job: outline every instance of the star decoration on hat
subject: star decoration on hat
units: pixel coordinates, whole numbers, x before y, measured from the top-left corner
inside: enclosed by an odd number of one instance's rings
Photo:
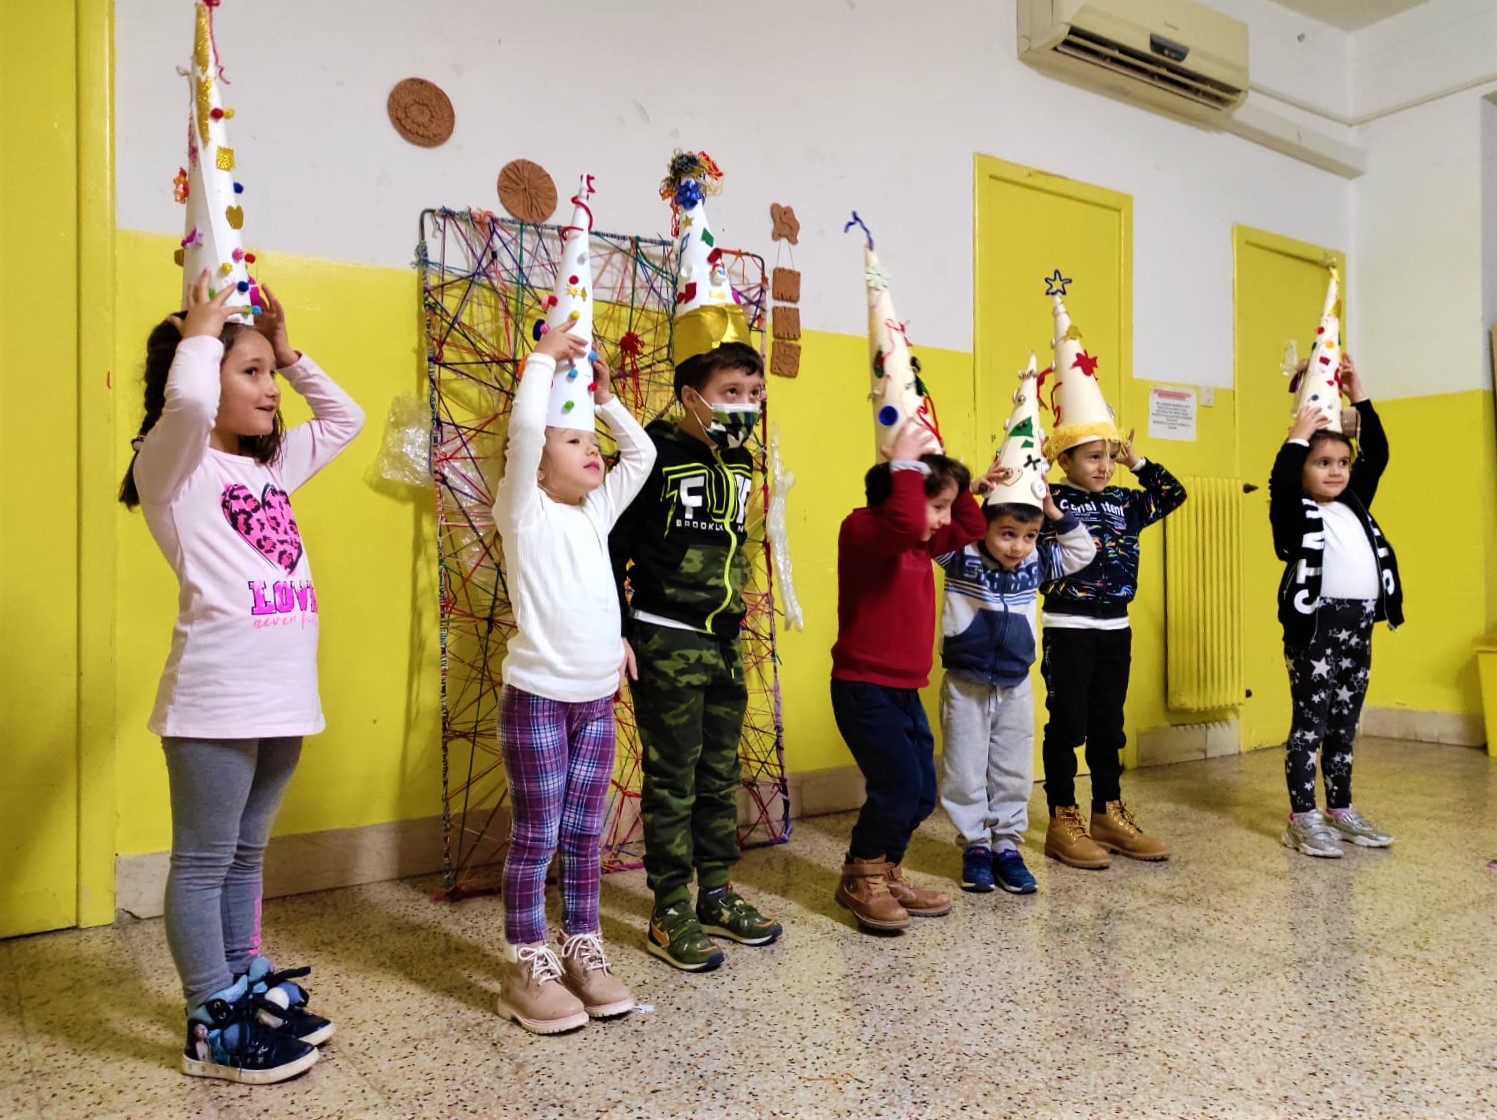
[[[1071,278],[1062,276],[1061,270],[1057,268],[1051,276],[1045,278],[1047,296],[1065,296],[1067,286],[1073,282]]]
[[[1090,355],[1082,349],[1077,355],[1072,367],[1081,369],[1084,375],[1090,377],[1095,377],[1095,370],[1100,361]]]

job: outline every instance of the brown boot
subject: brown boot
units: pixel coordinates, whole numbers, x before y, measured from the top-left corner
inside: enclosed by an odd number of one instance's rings
[[[559,982],[564,969],[554,953],[544,942],[531,945],[506,945],[498,1009],[499,1015],[514,1021],[533,1034],[553,1034],[578,1028],[588,1024],[588,1014],[581,1001]]]
[[[890,893],[887,876],[889,866],[883,858],[869,860],[854,859],[844,865],[835,895],[836,902],[853,913],[860,925],[879,931],[905,929],[909,924],[909,914]]]
[[[1070,866],[1085,869],[1105,869],[1110,867],[1110,858],[1106,851],[1089,837],[1077,806],[1056,806],[1048,825],[1045,841],[1045,854]]]
[[[1105,813],[1093,812],[1091,818],[1091,834],[1096,843],[1109,850],[1137,860],[1160,861],[1170,858],[1170,850],[1163,841],[1144,832],[1137,824],[1131,812],[1121,800],[1107,802]]]
[[[568,935],[558,932],[563,968],[562,984],[581,1001],[589,1017],[606,1018],[623,1014],[635,1008],[636,1001],[626,986],[613,975],[605,954],[600,934],[596,933]]]
[[[936,917],[948,914],[952,908],[952,900],[948,894],[919,888],[904,878],[901,864],[888,864],[888,891],[911,916]]]

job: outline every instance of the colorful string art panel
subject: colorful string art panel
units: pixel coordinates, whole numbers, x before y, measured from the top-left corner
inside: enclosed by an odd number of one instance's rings
[[[505,646],[515,626],[491,509],[494,487],[502,473],[504,438],[516,377],[533,344],[533,330],[553,289],[561,251],[560,228],[519,222],[482,212],[440,209],[423,212],[418,253],[431,406],[430,467],[435,489],[439,572],[445,888],[449,898],[497,889],[508,836],[507,792],[498,744],[497,705]],[[674,248],[668,241],[592,231],[588,241],[594,272],[594,324],[598,347],[614,372],[614,390],[643,425],[673,412],[671,330],[676,281]],[[738,840],[745,847],[782,842],[789,837],[789,816],[778,683],[773,575],[765,537],[766,471],[765,422],[751,446],[758,467],[749,519],[751,574],[742,638],[749,701],[740,748],[742,771]],[[639,801],[641,752],[629,696],[617,703],[618,748],[600,857],[606,871],[637,867],[644,856]],[[723,251],[755,338],[762,351],[767,304],[764,261],[751,253]],[[599,431],[605,454],[614,450],[604,428]]]

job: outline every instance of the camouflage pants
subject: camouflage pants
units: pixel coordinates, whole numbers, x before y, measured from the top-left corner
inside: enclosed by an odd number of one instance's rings
[[[726,641],[701,633],[636,622],[630,630],[640,676],[631,686],[643,757],[642,808],[647,880],[658,908],[687,900],[694,871],[702,890],[724,885],[738,856],[736,795],[740,781],[739,744],[747,698],[737,639]]]

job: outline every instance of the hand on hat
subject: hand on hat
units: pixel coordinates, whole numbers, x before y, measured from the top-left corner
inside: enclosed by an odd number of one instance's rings
[[[1142,456],[1138,455],[1133,446],[1136,433],[1136,429],[1130,429],[1126,438],[1120,442],[1116,456],[1117,460],[1130,470],[1135,469],[1143,460]]]
[[[1045,517],[1052,522],[1061,520],[1063,513],[1055,502],[1048,481],[1045,484],[1045,494],[1042,507],[1042,511]]]
[[[1340,376],[1343,391],[1353,404],[1358,403],[1367,399],[1367,395],[1361,383],[1359,375],[1349,354],[1343,351],[1340,366]]]
[[[1016,480],[1022,472],[1015,468],[1003,466],[996,457],[993,463],[985,474],[974,480],[971,487],[973,493],[980,496],[985,495],[997,486],[1009,484]]]
[[[210,299],[208,295],[210,272],[205,268],[189,293],[185,321],[182,316],[172,315],[167,318],[181,333],[183,338],[196,337],[220,338],[231,315],[246,314],[249,308],[241,306],[229,306],[227,300],[239,294],[233,285],[227,286]]]
[[[607,363],[601,356],[601,351],[597,350],[595,341],[594,346],[592,366],[594,383],[593,397],[595,405],[601,406],[612,400],[614,395],[611,390],[611,371]]]
[[[1288,436],[1288,440],[1307,440],[1316,430],[1326,427],[1330,422],[1330,417],[1315,404],[1306,404],[1301,408],[1291,429]]]
[[[889,456],[891,461],[917,461],[925,454],[941,454],[941,447],[934,434],[926,425],[911,418],[904,421],[894,439]]]
[[[577,362],[582,360],[589,351],[589,344],[587,340],[580,338],[559,327],[544,332],[532,353],[548,356],[559,365],[566,360]]]
[[[255,317],[254,326],[272,345],[277,369],[285,369],[295,364],[302,356],[289,345],[285,312],[282,304],[267,286],[261,285],[259,289],[265,303],[261,313]]]

